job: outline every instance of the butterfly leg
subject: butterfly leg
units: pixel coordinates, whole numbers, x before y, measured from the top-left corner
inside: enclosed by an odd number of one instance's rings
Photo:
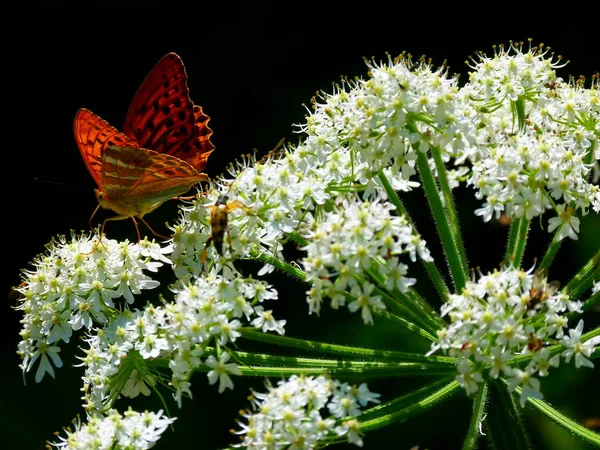
[[[106,222],[110,220],[119,220],[128,218],[125,216],[115,216],[117,217],[113,217],[105,219],[102,223],[98,234],[98,240],[91,251],[87,253],[83,253],[84,255],[88,255],[95,252],[99,245],[101,244],[103,235],[104,235],[104,230]],[[100,205],[95,209],[95,210],[91,217],[90,218],[90,227],[92,228],[91,220],[95,214],[98,209]],[[137,229],[137,224],[136,227]],[[138,234],[139,236],[139,231]]]
[[[138,217],[141,222],[151,231],[153,235],[162,239],[167,240],[171,239],[170,237],[162,235],[153,230],[151,226],[141,217]],[[136,225],[136,229],[138,233],[138,243],[141,239],[140,238],[139,228],[138,230],[137,224],[134,218],[132,217],[133,220]]]
[[[104,226],[104,225],[106,221],[104,221],[101,226],[99,233],[99,237],[97,242],[94,246],[91,252],[85,254],[90,254],[94,252],[100,244],[101,243]],[[101,205],[99,204],[95,209],[89,219],[89,225],[91,229],[93,229],[92,220],[93,218],[96,214]]]
[[[96,250],[101,243],[105,224],[108,219],[104,221],[103,222],[100,228],[99,233],[98,240],[91,251],[87,253],[83,253],[84,255],[88,255],[96,251]],[[89,219],[89,225],[91,229],[93,229],[92,220],[93,218],[96,214],[101,205],[99,204],[95,209]]]
[[[89,224],[90,228],[93,228],[92,224],[92,220],[95,215],[96,214],[98,210],[101,206],[99,203],[93,212],[89,219]]]
[[[104,234],[104,230],[106,223],[106,222],[111,221],[122,220],[126,219],[131,218],[135,226],[138,238],[138,243],[141,239],[140,238],[140,234],[138,226],[136,221],[134,217],[132,216],[128,216],[121,215],[117,216],[111,217],[105,219],[102,224],[100,229],[99,238],[99,239],[91,253],[96,250],[96,249],[100,243]]]

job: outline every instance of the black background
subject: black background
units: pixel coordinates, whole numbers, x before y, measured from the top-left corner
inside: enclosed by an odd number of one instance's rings
[[[292,124],[302,122],[313,95],[319,90],[330,92],[341,76],[367,76],[363,56],[381,60],[406,50],[416,57],[426,54],[436,66],[447,60],[451,72],[466,73],[465,59],[479,50],[492,54],[492,45],[530,39],[536,44],[543,42],[572,62],[558,73],[591,76],[598,68],[597,32],[585,25],[586,16],[570,18],[543,5],[531,12],[460,13],[454,5],[442,11],[428,6],[413,10],[397,3],[337,4],[329,9],[322,3],[257,2],[192,8],[173,2],[160,2],[160,8],[140,9],[49,10],[15,22],[15,33],[5,44],[4,164],[5,193],[4,238],[6,243],[5,292],[20,281],[19,274],[54,235],[89,229],[88,220],[97,203],[93,194],[94,184],[80,156],[72,135],[72,120],[77,109],[84,106],[119,128],[122,124],[130,101],[146,74],[163,55],[172,50],[181,56],[188,72],[191,97],[212,119],[214,151],[206,171],[211,177],[220,174],[238,155],[255,150],[264,155],[282,138],[295,143],[299,139]],[[58,371],[56,380],[47,378],[38,386],[30,373],[24,388],[16,353],[20,315],[9,304],[4,308],[1,421],[6,448],[37,449],[79,411],[80,371],[70,368],[69,349],[62,350],[66,367]],[[236,441],[226,430],[234,427],[235,410],[248,406],[244,398],[250,384],[260,390],[262,380],[236,383],[236,391],[220,394],[200,375],[193,380],[194,401],[171,413],[179,418],[174,433],[156,448],[163,448],[185,439],[189,448],[215,448]],[[465,400],[455,400],[449,406],[397,427],[393,448],[457,448],[468,421],[470,406]],[[498,266],[503,251],[506,231],[498,224],[482,225],[467,212],[461,216],[471,265],[488,271]],[[600,247],[597,219],[583,222],[581,240],[564,244],[553,276],[563,282]],[[592,379],[593,371],[586,369],[575,371],[565,368],[559,378],[563,383],[544,390],[555,404],[579,420],[592,414],[589,402],[576,398],[573,388]],[[538,422],[534,436],[540,448],[550,448],[557,429]],[[136,239],[130,221],[112,222],[107,230],[110,237]],[[176,206],[167,204],[147,218],[157,229],[176,212]],[[330,328],[332,318],[326,310],[320,322],[311,318],[310,332],[320,328],[323,336],[335,337],[338,332]],[[543,231],[526,256],[526,266],[543,253],[548,237]],[[367,436],[366,448],[381,448],[389,437],[382,433]],[[414,201],[416,221],[427,228],[430,218],[419,201]],[[301,336],[307,325],[290,322],[291,335]],[[306,311],[300,286],[295,305],[299,315]],[[353,333],[351,345],[365,345],[366,333]],[[458,196],[459,205],[472,211],[477,202]],[[344,316],[345,321],[358,326],[357,318]],[[382,382],[387,389],[398,382],[394,379]],[[596,313],[585,325],[598,322]],[[402,382],[405,389],[410,389],[412,381]]]

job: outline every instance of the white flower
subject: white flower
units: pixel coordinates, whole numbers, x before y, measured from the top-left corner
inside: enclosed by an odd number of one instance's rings
[[[466,183],[477,190],[476,199],[485,198],[485,204],[474,212],[487,221],[502,211],[532,220],[553,206],[548,200],[548,193],[557,203],[558,218],[550,219],[549,232],[561,226],[557,239],[567,237],[576,238],[579,223],[576,217],[560,217],[569,207],[585,216],[590,206],[597,207],[593,200],[597,187],[591,183],[589,173],[599,155],[586,156],[590,148],[598,147],[598,135],[590,128],[600,122],[597,105],[597,89],[587,89],[580,83],[567,83],[554,75],[558,64],[542,49],[525,49],[520,45],[512,45],[507,49],[500,47],[492,58],[479,54],[480,61],[474,62],[468,83],[457,94],[462,106],[461,119],[455,123],[466,138],[463,146],[453,146],[452,151],[458,165],[467,160],[473,164]],[[581,118],[586,118],[587,124],[583,127]],[[548,84],[555,86],[552,90],[547,89]]]
[[[593,351],[597,342],[597,339],[591,339],[582,344],[581,337],[583,330],[583,320],[580,320],[576,328],[569,330],[569,337],[563,337],[560,342],[564,346],[568,348],[561,353],[566,362],[569,362],[574,355],[575,359],[575,366],[578,368],[582,366],[593,368],[594,364],[588,359]]]
[[[262,329],[263,332],[274,331],[281,335],[285,334],[284,325],[286,324],[286,320],[275,320],[272,310],[266,310],[261,306],[256,306],[255,310],[257,317],[249,323],[254,327]]]
[[[560,227],[559,231],[556,238],[557,240],[561,240],[566,237],[570,237],[572,239],[577,240],[578,238],[580,219],[573,214],[573,210],[569,207],[565,209],[565,205],[557,205],[559,216],[554,218],[549,219],[548,232],[551,232]]]
[[[151,391],[147,384],[149,384],[154,387],[155,381],[154,377],[148,374],[145,376],[141,376],[137,369],[135,369],[131,372],[130,376],[121,392],[123,396],[132,398],[137,397],[140,393],[146,396],[150,395]]]
[[[519,387],[521,388],[520,403],[523,408],[528,398],[533,398],[542,399],[543,397],[540,391],[540,382],[536,378],[532,377],[532,373],[528,370],[522,370],[515,368],[512,376],[508,378],[508,388],[512,391]]]
[[[218,379],[219,381],[219,393],[222,393],[226,388],[233,389],[233,383],[228,374],[229,372],[235,375],[239,375],[243,374],[239,370],[237,364],[233,363],[226,364],[231,357],[227,352],[222,352],[218,360],[212,355],[207,358],[205,364],[213,369],[207,373],[210,384],[215,384]]]
[[[351,290],[351,294],[356,299],[348,304],[348,308],[352,313],[360,309],[361,311],[361,316],[365,324],[372,324],[374,323],[371,311],[372,306],[381,309],[385,309],[385,305],[382,301],[380,295],[372,295],[375,285],[368,283],[366,283],[361,286],[354,286]]]

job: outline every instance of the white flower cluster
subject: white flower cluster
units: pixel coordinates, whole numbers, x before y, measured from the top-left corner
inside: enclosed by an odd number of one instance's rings
[[[282,150],[279,158],[268,158],[264,164],[248,159],[247,166],[232,169],[232,180],[221,179],[219,188],[185,209],[180,221],[173,229],[175,247],[172,257],[178,276],[198,275],[205,269],[199,256],[206,249],[210,265],[219,260],[213,247],[206,248],[206,242],[211,238],[210,209],[222,195],[230,196],[229,236],[234,257],[246,257],[251,247],[259,245],[276,256],[280,255],[280,242],[287,233],[296,232],[303,236],[310,231],[311,225],[326,207],[338,202],[338,196],[345,197],[347,192],[355,192],[357,182],[362,185],[364,198],[380,197],[382,188],[373,176],[383,169],[394,189],[407,191],[419,184],[409,178],[415,174],[416,143],[423,152],[433,143],[445,146],[463,138],[448,129],[443,135],[434,131],[443,124],[451,123],[454,115],[452,98],[457,94],[456,80],[446,77],[443,69],[433,71],[427,63],[412,64],[409,57],[403,56],[389,65],[376,66],[370,63],[371,79],[348,82],[350,90],[340,87],[335,95],[320,94],[325,102],[315,104],[315,110],[307,119],[307,124],[299,129],[308,134],[296,148]]]
[[[93,325],[103,324],[116,313],[114,300],[123,297],[127,305],[133,303],[135,294],[140,294],[143,290],[155,288],[160,284],[148,276],[144,271],[154,272],[161,266],[169,261],[163,254],[169,250],[161,248],[158,244],[145,240],[137,244],[117,241],[105,238],[98,244],[98,238],[87,235],[77,236],[73,235],[69,241],[63,236],[47,245],[47,254],[38,257],[33,263],[35,271],[23,271],[23,282],[17,289],[22,297],[17,309],[24,311],[22,334],[23,339],[18,345],[18,352],[23,360],[21,366],[24,371],[29,371],[39,358],[40,362],[35,378],[38,383],[46,373],[54,377],[53,362],[56,367],[62,366],[57,343],[61,341],[69,342],[73,331],[91,329]]]
[[[148,305],[143,311],[126,311],[103,327],[102,333],[90,335],[87,340],[89,345],[82,363],[85,367],[84,386],[86,409],[101,411],[119,395],[134,397],[142,393],[149,396],[149,386],[154,386],[157,375],[144,361],[165,357],[172,372],[171,384],[175,391],[174,396],[180,406],[183,393],[191,395],[189,378],[203,364],[213,368],[208,374],[210,385],[219,381],[219,393],[226,388],[233,389],[233,383],[228,374],[241,375],[236,364],[226,364],[231,356],[223,350],[217,360],[214,355],[203,355],[207,345],[216,345],[224,348],[240,337],[241,319],[245,318],[253,326],[266,332],[273,331],[283,335],[285,321],[276,321],[270,311],[261,306],[264,301],[277,299],[277,294],[265,282],[258,280],[228,279],[222,276],[195,279],[195,283],[175,290],[175,301],[159,307]],[[120,383],[115,380],[117,372]]]
[[[349,82],[350,90],[339,89],[335,95],[322,94],[325,103],[315,103],[315,112],[307,118],[306,137],[296,148],[285,148],[276,158],[272,157],[263,162],[256,162],[249,158],[244,167],[233,168],[231,179],[220,179],[217,187],[184,208],[180,220],[174,227],[174,249],[171,256],[178,279],[189,279],[211,270],[220,271],[233,259],[248,257],[253,249],[282,259],[282,242],[294,233],[309,242],[319,227],[325,229],[332,226],[328,221],[337,219],[330,211],[340,204],[352,211],[371,211],[374,220],[363,220],[361,227],[364,237],[355,236],[355,244],[373,235],[379,238],[369,244],[369,254],[360,256],[365,259],[380,257],[389,259],[381,268],[381,273],[388,277],[389,288],[404,291],[415,282],[406,276],[407,266],[399,262],[398,255],[409,252],[413,261],[416,250],[424,260],[431,261],[422,241],[401,218],[390,215],[390,205],[375,175],[383,170],[394,189],[408,191],[419,184],[409,178],[415,174],[416,148],[425,151],[432,145],[452,146],[463,137],[449,129],[455,113],[451,110],[457,89],[455,79],[447,78],[443,69],[435,71],[426,63],[413,64],[408,57],[401,57],[389,65],[371,66],[371,78],[367,81]],[[363,276],[368,267],[363,263],[352,266],[353,261],[344,262],[351,271],[337,279],[333,304],[335,308],[342,302],[340,295],[350,276]],[[320,299],[328,285],[311,290],[309,302],[311,312],[319,312]],[[360,309],[366,322],[372,322],[367,304],[350,302],[351,310]],[[366,283],[358,295],[378,304],[376,296],[370,296],[373,285]],[[213,230],[216,214],[227,217],[226,229]],[[310,260],[307,265],[317,284],[323,282],[321,269],[313,270]],[[345,233],[338,236],[343,253],[349,254],[355,250],[344,244]],[[445,133],[435,133],[442,123],[448,125]],[[379,220],[378,206],[388,218]],[[215,248],[215,240],[224,242],[222,248]],[[260,275],[273,268],[267,265]],[[334,261],[333,272],[340,268]],[[357,195],[357,186],[361,188],[361,195]]]
[[[379,403],[379,394],[370,392],[365,384],[353,386],[323,377],[292,376],[287,380],[280,381],[276,387],[267,385],[268,393],[253,392],[253,400],[252,411],[242,412],[247,423],[239,423],[242,429],[236,433],[241,436],[241,442],[233,446],[253,450],[284,448],[313,449],[320,448],[326,440],[345,435],[349,443],[362,447],[362,439],[360,435],[359,423],[356,419],[362,412],[361,407],[365,407],[368,403]]]
[[[212,385],[219,379],[219,393],[226,388],[233,389],[233,384],[227,373],[240,374],[236,364],[226,364],[230,357],[228,353],[223,351],[218,360],[212,355],[202,359],[203,349],[210,344],[225,348],[240,336],[238,329],[242,327],[241,319],[245,319],[252,326],[265,332],[274,331],[282,335],[284,331],[285,320],[276,320],[271,310],[267,310],[262,306],[263,302],[277,299],[277,292],[264,282],[250,278],[244,279],[237,274],[231,278],[224,274],[197,278],[194,283],[177,290],[175,302],[166,306],[164,332],[172,350],[169,366],[173,372],[172,383],[176,389],[175,398],[181,403],[181,394],[185,392],[189,394],[189,376],[203,363],[214,369],[207,374]]]
[[[233,179],[221,179],[221,185],[196,199],[193,204],[182,208],[182,216],[174,228],[174,250],[172,256],[175,272],[179,279],[189,279],[211,270],[218,274],[226,265],[232,273],[238,272],[227,262],[234,259],[249,257],[251,249],[259,249],[277,257],[281,256],[282,242],[287,233],[301,232],[312,216],[311,212],[330,197],[325,191],[329,179],[318,179],[318,174],[310,172],[306,166],[300,168],[295,165],[301,161],[296,154],[286,153],[286,157],[268,160],[264,165],[249,157],[247,161],[248,167],[239,167],[232,169]],[[227,223],[223,229],[215,229],[215,220],[220,225],[224,217]],[[269,266],[258,274],[261,275],[273,269]],[[221,248],[217,248],[220,238],[223,242]]]
[[[162,411],[140,413],[130,410],[121,415],[118,411],[112,410],[105,416],[88,417],[88,423],[75,422],[75,431],[66,430],[66,437],[59,436],[60,442],[51,443],[54,448],[66,450],[110,450],[114,449],[145,450],[153,447],[163,433],[176,419],[166,417]]]
[[[414,64],[408,56],[402,54],[399,58],[377,65],[372,62],[367,62],[370,72],[370,79],[350,81],[331,95],[320,93],[324,103],[315,103],[313,112],[301,128],[308,136],[296,151],[301,155],[310,155],[317,157],[325,173],[338,172],[343,175],[340,179],[348,176],[366,185],[368,189],[373,189],[373,176],[383,169],[396,190],[407,191],[420,184],[410,179],[415,173],[416,150],[426,151],[433,145],[444,147],[461,146],[462,137],[454,131],[452,124],[456,115],[454,98],[457,92],[457,79],[447,77],[444,69],[432,70],[431,65],[423,61]]]
[[[414,65],[407,56],[379,65],[369,63],[370,79],[347,82],[331,95],[321,94],[324,103],[315,103],[315,109],[301,129],[308,135],[295,152],[302,157],[316,157],[322,171],[328,176],[335,172],[340,180],[356,180],[365,185],[368,193],[375,189],[373,175],[382,169],[396,190],[407,191],[419,184],[409,178],[415,174],[416,151],[439,150],[444,161],[453,156],[456,169],[447,171],[452,188],[462,179],[477,190],[476,197],[487,201],[476,213],[488,221],[504,212],[531,219],[552,208],[557,215],[549,221],[549,232],[559,228],[558,238],[577,238],[579,219],[575,212],[585,215],[590,208],[600,212],[600,188],[590,182],[592,168],[600,158],[600,99],[597,78],[588,90],[579,82],[566,83],[556,76],[554,69],[559,67],[539,49],[524,50],[512,45],[507,52],[502,47],[493,58],[481,57],[465,86],[459,88],[456,79],[448,78],[442,69],[434,71],[424,62]]]
[[[560,227],[557,238],[569,237],[576,240],[579,229],[579,218],[574,214],[574,210],[586,215],[590,206],[596,211],[600,211],[600,189],[590,182],[592,167],[600,158],[600,98],[597,80],[588,90],[580,83],[567,83],[557,77],[554,69],[560,67],[543,49],[524,51],[519,47],[511,46],[506,52],[502,46],[492,59],[480,54],[480,62],[474,63],[469,82],[461,89],[458,97],[465,119],[459,122],[469,143],[454,153],[458,165],[466,159],[473,165],[466,182],[477,190],[476,197],[486,201],[475,213],[488,222],[494,215],[497,219],[502,212],[529,220],[541,215],[546,209],[553,209],[557,217],[550,219],[548,231],[551,232]]]
[[[593,367],[593,363],[588,359],[597,344],[596,340],[581,341],[583,321],[579,322],[576,328],[569,329],[565,311],[581,313],[581,302],[570,300],[566,294],[558,292],[545,278],[520,270],[511,268],[481,276],[476,282],[469,282],[461,294],[450,295],[448,301],[442,308],[442,315],[448,315],[453,323],[438,332],[439,341],[432,345],[429,355],[440,349],[445,353],[457,358],[458,380],[469,394],[476,392],[484,379],[483,374],[488,372],[492,378],[507,376],[510,390],[522,387],[521,402],[522,406],[529,397],[542,398],[539,381],[533,375],[546,376],[550,367],[559,365],[559,355],[551,351],[550,345],[560,343],[565,347],[561,355],[568,363],[574,355],[576,366]],[[532,355],[529,362],[523,369],[510,364],[511,360],[518,355]],[[564,335],[567,329],[569,336]]]
[[[375,199],[371,201],[358,202],[353,198],[340,198],[338,204],[322,215],[308,238],[309,243],[305,248],[307,255],[303,260],[303,265],[311,280],[313,286],[308,292],[308,302],[311,312],[319,313],[324,298],[330,298],[332,308],[337,309],[348,301],[348,309],[353,312],[360,309],[364,323],[373,324],[371,307],[385,309],[385,305],[374,291],[377,283],[368,281],[371,273],[377,273],[383,276],[385,280],[383,284],[390,292],[406,292],[417,280],[406,277],[408,266],[400,261],[398,256],[407,253],[412,261],[416,261],[417,255],[424,261],[433,260],[423,240],[416,233],[403,216],[392,215],[394,205],[381,199]]]

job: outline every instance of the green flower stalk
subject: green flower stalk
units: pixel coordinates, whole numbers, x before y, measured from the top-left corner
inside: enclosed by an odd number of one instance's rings
[[[369,78],[343,81],[332,94],[320,93],[300,131],[299,144],[287,143],[261,160],[247,155],[192,200],[183,203],[168,242],[119,243],[104,236],[77,235],[52,241],[32,271],[24,271],[19,309],[24,313],[19,351],[24,372],[35,370],[38,383],[62,364],[60,343],[69,341],[75,332],[86,333],[82,355],[84,403],[88,424],[80,425],[54,446],[75,449],[80,435],[100,440],[118,421],[115,401],[169,391],[180,409],[203,373],[219,391],[234,390],[238,377],[279,377],[276,386],[267,381],[264,392],[253,391],[250,408],[242,412],[234,448],[261,449],[315,449],[342,442],[368,446],[368,432],[405,420],[460,394],[474,401],[473,415],[463,448],[475,448],[483,428],[511,427],[509,435],[488,434],[493,445],[519,447],[528,441],[520,420],[524,405],[531,405],[583,441],[600,445],[600,436],[571,421],[544,402],[542,378],[551,376],[562,361],[593,370],[600,339],[600,328],[584,331],[584,313],[600,303],[600,241],[591,260],[562,289],[548,278],[548,270],[564,238],[577,239],[583,217],[600,212],[600,191],[592,176],[599,166],[600,106],[597,76],[588,87],[581,81],[563,81],[555,72],[562,67],[544,48],[514,44],[497,48],[492,58],[479,54],[466,85],[424,60],[414,61],[406,54],[380,62],[368,61]],[[392,328],[414,340],[423,351],[405,351],[404,339],[391,339],[385,350],[286,337],[288,319],[279,318],[278,305],[284,299],[280,288],[292,278],[299,284],[309,314],[320,315],[325,307],[359,314],[364,327],[376,335]],[[504,263],[489,274],[470,269],[453,195],[461,184],[482,204],[463,220],[489,221],[504,214],[512,219]],[[436,238],[422,235],[403,200],[422,187],[441,245],[439,255],[428,247]],[[536,218],[554,235],[549,249],[533,267],[521,267],[531,223]],[[366,382],[381,377],[396,380],[406,376],[423,376],[424,386],[411,393],[387,398],[370,390]],[[97,445],[86,448],[150,448],[166,430],[167,419],[160,419],[145,442],[128,446],[107,438],[108,446]],[[159,271],[172,270],[171,281],[160,297],[150,294],[161,284],[152,277]],[[431,283],[441,298],[431,298],[417,290],[422,283]],[[261,344],[261,352],[243,350],[245,344]],[[495,409],[514,419],[505,426]],[[422,265],[429,279],[418,279]]]

